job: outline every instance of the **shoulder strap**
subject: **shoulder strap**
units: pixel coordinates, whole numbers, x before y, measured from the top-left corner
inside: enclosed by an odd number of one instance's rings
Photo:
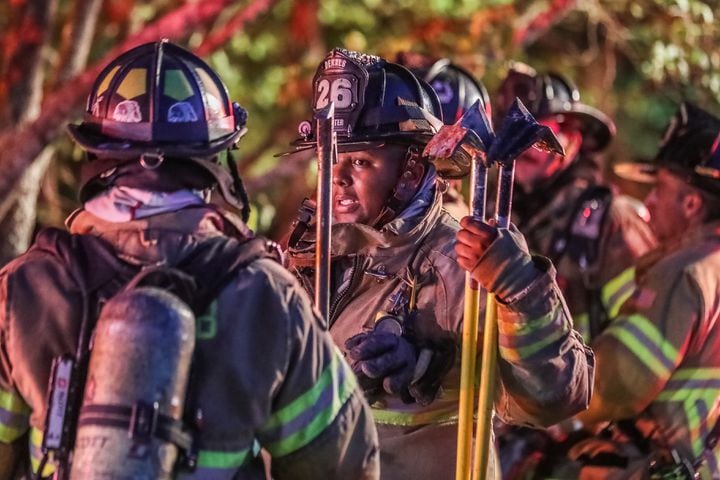
[[[37,250],[46,252],[60,259],[85,293],[95,292],[113,283],[117,284],[115,290],[117,291],[137,272],[137,268],[117,258],[114,250],[110,244],[101,238],[90,235],[75,235],[63,230],[55,228],[45,228],[40,230],[30,251]]]
[[[282,254],[278,244],[263,237],[255,237],[251,239],[241,240],[224,237],[219,237],[210,241],[206,241],[191,255],[173,267],[189,275],[194,279],[197,290],[194,301],[191,306],[197,315],[204,313],[215,298],[236,275],[238,271],[248,266],[255,261],[264,258],[270,258],[282,264]]]
[[[118,259],[112,245],[97,236],[89,235],[73,235],[66,231],[55,228],[47,228],[40,231],[31,250],[41,250],[57,257],[67,266],[71,274],[86,295],[98,294],[102,298],[109,298],[127,285],[154,284],[156,280],[163,284],[154,274],[166,267],[145,269],[137,278],[133,278],[139,271],[138,267],[129,264]],[[271,258],[281,263],[282,258],[281,251],[276,243],[262,237],[247,239],[238,239],[220,236],[204,242],[190,255],[177,264],[167,266],[181,271],[193,278],[199,300],[189,303],[197,303],[201,314],[238,270],[261,258]]]
[[[577,200],[568,221],[563,230],[556,230],[553,235],[553,239],[549,256],[556,265],[566,254],[584,270],[598,261],[601,236],[612,198],[611,190],[604,186],[593,186],[582,193]]]

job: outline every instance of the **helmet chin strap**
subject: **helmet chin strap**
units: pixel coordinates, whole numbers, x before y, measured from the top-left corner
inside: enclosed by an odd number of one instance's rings
[[[233,190],[232,192],[241,205],[240,211],[243,222],[247,222],[250,215],[250,203],[248,195],[238,171],[237,164],[229,147],[227,150],[227,160],[230,172],[233,182]]]
[[[407,150],[402,165],[400,175],[396,184],[377,218],[370,225],[374,228],[378,229],[396,217],[404,209],[415,194],[419,186],[423,179],[423,174],[413,180],[414,173],[413,170],[421,158],[420,148],[415,145],[410,145]]]

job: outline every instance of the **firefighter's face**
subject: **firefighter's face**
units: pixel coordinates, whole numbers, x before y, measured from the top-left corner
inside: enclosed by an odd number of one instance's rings
[[[551,128],[558,138],[566,153],[564,157],[558,154],[550,153],[533,148],[526,150],[517,160],[515,167],[515,180],[526,193],[533,192],[536,188],[571,164],[578,152],[582,139],[580,132],[574,129],[564,128],[554,119],[543,119],[538,122]]]
[[[691,188],[682,179],[662,167],[658,172],[655,185],[645,198],[645,204],[650,214],[650,225],[660,242],[666,242],[678,238],[690,227],[690,212],[688,208],[692,202],[691,196],[696,195]]]
[[[400,174],[400,170],[407,148],[402,146],[394,145],[386,145],[378,148],[360,151],[340,153],[338,162],[333,168],[333,220],[337,223],[355,223],[370,224],[377,219],[397,182]]]

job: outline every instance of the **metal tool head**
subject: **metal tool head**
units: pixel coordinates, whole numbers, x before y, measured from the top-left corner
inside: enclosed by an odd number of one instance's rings
[[[443,178],[460,178],[466,175],[470,171],[470,167],[473,158],[481,158],[487,167],[487,152],[493,142],[494,136],[491,123],[480,101],[476,101],[455,124],[442,126],[440,130],[427,144],[423,153],[435,166],[439,176]]]
[[[544,151],[557,153],[564,156],[564,149],[555,135],[549,127],[539,124],[517,97],[502,122],[488,155],[492,162],[497,162],[503,165],[508,165],[530,147],[534,147]]]

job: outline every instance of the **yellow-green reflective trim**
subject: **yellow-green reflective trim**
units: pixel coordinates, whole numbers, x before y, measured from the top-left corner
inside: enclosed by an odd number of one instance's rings
[[[678,351],[662,335],[659,329],[645,317],[639,314],[623,317],[626,322],[640,330],[645,336],[647,340],[657,347],[665,358],[661,359],[657,359],[648,349],[635,335],[624,328],[622,320],[614,323],[606,330],[607,334],[613,335],[633,353],[659,378],[667,378],[672,372],[661,362],[665,361],[670,364],[675,365],[678,359]]]
[[[547,314],[537,318],[524,322],[502,321],[498,321],[498,333],[503,336],[521,337],[527,335],[531,335],[556,321],[556,313],[552,311]]]
[[[656,401],[668,403],[681,403],[687,422],[688,433],[690,437],[693,454],[698,457],[704,449],[704,440],[699,433],[702,421],[707,420],[709,425],[713,425],[717,420],[717,414],[709,418],[701,417],[698,410],[698,402],[704,404],[710,414],[720,392],[720,388],[697,388],[681,386],[673,389],[667,388],[658,395]],[[686,380],[691,381],[715,380],[720,379],[720,368],[685,368],[675,372],[669,380],[674,382]]]
[[[202,468],[229,469],[238,468],[244,464],[248,458],[250,451],[250,447],[241,451],[235,452],[212,451],[204,450],[200,450],[198,456],[198,466]]]
[[[458,416],[457,405],[448,410],[425,411],[423,412],[413,413],[401,412],[383,409],[372,408],[373,417],[376,423],[398,426],[416,426],[430,424],[444,424],[457,422]]]
[[[610,318],[614,318],[618,313],[623,303],[631,296],[633,289],[629,288],[620,296],[614,299],[613,303],[609,304],[613,296],[629,284],[634,284],[635,280],[635,267],[630,267],[625,270],[608,282],[602,288],[601,294],[602,300],[606,307]]]
[[[24,429],[13,428],[2,424],[0,424],[0,442],[7,443],[11,443],[17,439],[22,436],[25,431]]]
[[[0,389],[0,408],[1,408],[10,412],[23,415],[29,415],[31,409],[19,395]]]
[[[196,324],[196,338],[202,340],[215,338],[217,331],[217,300],[214,300],[210,305],[207,312],[203,315],[197,317]]]
[[[323,372],[314,386],[295,400],[271,416],[263,430],[267,431],[289,423],[301,414],[312,411],[319,399],[328,389],[332,389],[332,398],[328,407],[317,412],[314,417],[307,425],[291,434],[275,442],[265,445],[266,449],[274,456],[282,456],[293,452],[308,444],[327,428],[334,421],[342,407],[348,400],[357,386],[354,374],[342,359],[338,350],[334,349],[330,365]],[[340,373],[343,379],[342,383],[337,382]]]
[[[51,476],[55,471],[55,466],[53,462],[48,461],[43,469],[42,476],[47,477]],[[31,466],[33,473],[37,474],[37,471],[40,465],[41,460],[31,457]]]
[[[711,380],[720,379],[720,368],[685,368],[676,370],[670,380]]]
[[[14,416],[29,416],[31,410],[29,407],[20,396],[14,393],[3,390],[0,390],[0,409],[2,409]],[[13,427],[0,423],[0,441],[7,443],[11,443],[21,436],[26,431],[27,427],[21,428]]]
[[[29,439],[31,446],[38,450],[41,448],[44,435],[43,431],[33,427],[30,431]],[[55,471],[55,467],[53,455],[49,454],[48,461],[43,469],[42,476],[47,477],[51,476]],[[37,458],[31,454],[30,456],[31,466],[33,473],[37,473],[42,458]]]
[[[518,361],[529,357],[566,335],[569,330],[568,326],[564,324],[562,329],[553,331],[553,333],[529,345],[517,348],[499,346],[499,349],[503,358],[510,361]]]

